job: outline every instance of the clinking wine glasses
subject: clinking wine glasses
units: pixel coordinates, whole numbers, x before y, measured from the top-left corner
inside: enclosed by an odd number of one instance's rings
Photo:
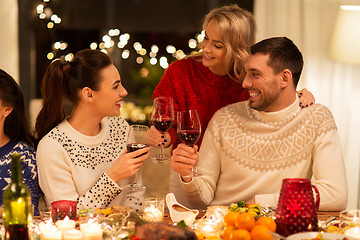
[[[197,110],[187,110],[185,111],[181,111],[177,112],[177,134],[180,140],[184,143],[189,146],[194,146],[198,140],[200,136],[201,132],[201,126]],[[197,166],[193,164],[191,173],[189,176],[193,177],[201,175],[197,172]]]
[[[159,97],[154,99],[151,120],[154,127],[163,134],[165,134],[165,132],[171,128],[174,122],[174,110],[173,101],[171,98],[167,97]],[[155,155],[154,155],[152,159],[154,162],[161,163],[166,163],[170,161],[170,156],[163,154],[163,147],[161,144],[160,153]]]

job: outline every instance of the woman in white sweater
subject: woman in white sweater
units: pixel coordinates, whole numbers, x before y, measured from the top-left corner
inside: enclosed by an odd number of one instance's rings
[[[143,192],[131,193],[124,190],[124,186],[128,185],[135,174],[139,174],[139,169],[143,162],[149,155],[149,147],[130,153],[126,153],[126,142],[133,137],[127,122],[119,117],[122,98],[127,95],[127,91],[122,85],[118,71],[107,54],[94,50],[83,50],[76,54],[73,62],[63,62],[59,59],[52,62],[49,66],[44,76],[42,85],[43,105],[36,122],[36,132],[39,143],[37,149],[37,161],[39,172],[39,181],[41,189],[44,193],[47,204],[60,200],[70,200],[77,201],[77,209],[100,208],[105,208],[115,204],[121,204],[140,210]],[[65,118],[62,99],[66,97],[74,104],[70,117]]]

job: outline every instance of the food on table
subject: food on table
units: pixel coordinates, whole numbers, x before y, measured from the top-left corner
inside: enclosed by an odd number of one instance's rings
[[[277,227],[277,226],[273,218],[269,217],[263,217],[265,216],[261,217],[256,221],[256,225],[263,225],[267,227],[270,231],[275,232]]]
[[[249,232],[247,230],[241,229],[236,229],[233,233],[232,231],[231,238],[233,240],[251,240],[251,236]]]
[[[196,240],[197,238],[195,232],[187,228],[177,226],[173,226],[165,223],[157,222],[155,223],[147,223],[141,226],[137,227],[136,232],[136,237],[138,237],[141,239],[156,239],[169,240],[167,239]]]
[[[249,212],[251,214],[255,217],[257,217],[260,215],[262,207],[258,204],[247,204],[243,201],[239,201],[238,203],[231,203],[229,207],[229,211],[237,212],[241,213],[245,212]]]
[[[125,214],[134,211],[129,207],[121,205],[115,205],[117,204],[111,206],[111,211],[112,209],[113,213],[125,213]]]
[[[272,240],[273,238],[271,234],[269,233],[269,229],[264,225],[257,225],[253,227],[250,233],[251,237],[252,240]]]
[[[239,229],[244,229],[250,232],[255,225],[255,219],[253,215],[247,212],[243,212],[245,213],[240,213],[235,222],[235,227]]]
[[[274,218],[262,216],[257,219],[252,214],[248,212],[244,212],[240,213],[236,211],[229,211],[224,217],[224,229],[222,233],[222,238],[225,240],[235,240],[239,239],[256,240],[268,240],[266,239],[272,240],[272,236],[268,231],[276,232],[276,224]]]
[[[319,232],[315,238],[307,239],[300,239],[303,240],[329,240],[331,239],[325,238],[323,236],[323,232]],[[338,240],[347,240],[349,239],[345,237],[340,239],[336,239]]]

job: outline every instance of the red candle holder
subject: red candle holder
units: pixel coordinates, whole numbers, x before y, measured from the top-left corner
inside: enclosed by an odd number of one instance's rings
[[[55,201],[51,203],[51,215],[54,223],[55,222],[58,220],[63,220],[66,216],[70,218],[68,219],[76,220],[76,215],[77,203],[76,201],[64,200],[58,200],[60,201]]]

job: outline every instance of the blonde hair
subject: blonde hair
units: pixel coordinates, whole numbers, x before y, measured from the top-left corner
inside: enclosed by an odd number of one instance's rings
[[[255,38],[256,26],[254,16],[249,12],[241,8],[235,4],[220,7],[212,10],[204,17],[203,26],[204,31],[211,20],[215,20],[217,23],[221,32],[223,42],[227,50],[225,58],[225,67],[230,70],[227,74],[231,77],[231,73],[233,72],[238,81],[242,81],[242,76],[243,66],[249,54],[250,46],[255,43]],[[197,53],[188,57],[194,57],[203,55],[203,53]]]

